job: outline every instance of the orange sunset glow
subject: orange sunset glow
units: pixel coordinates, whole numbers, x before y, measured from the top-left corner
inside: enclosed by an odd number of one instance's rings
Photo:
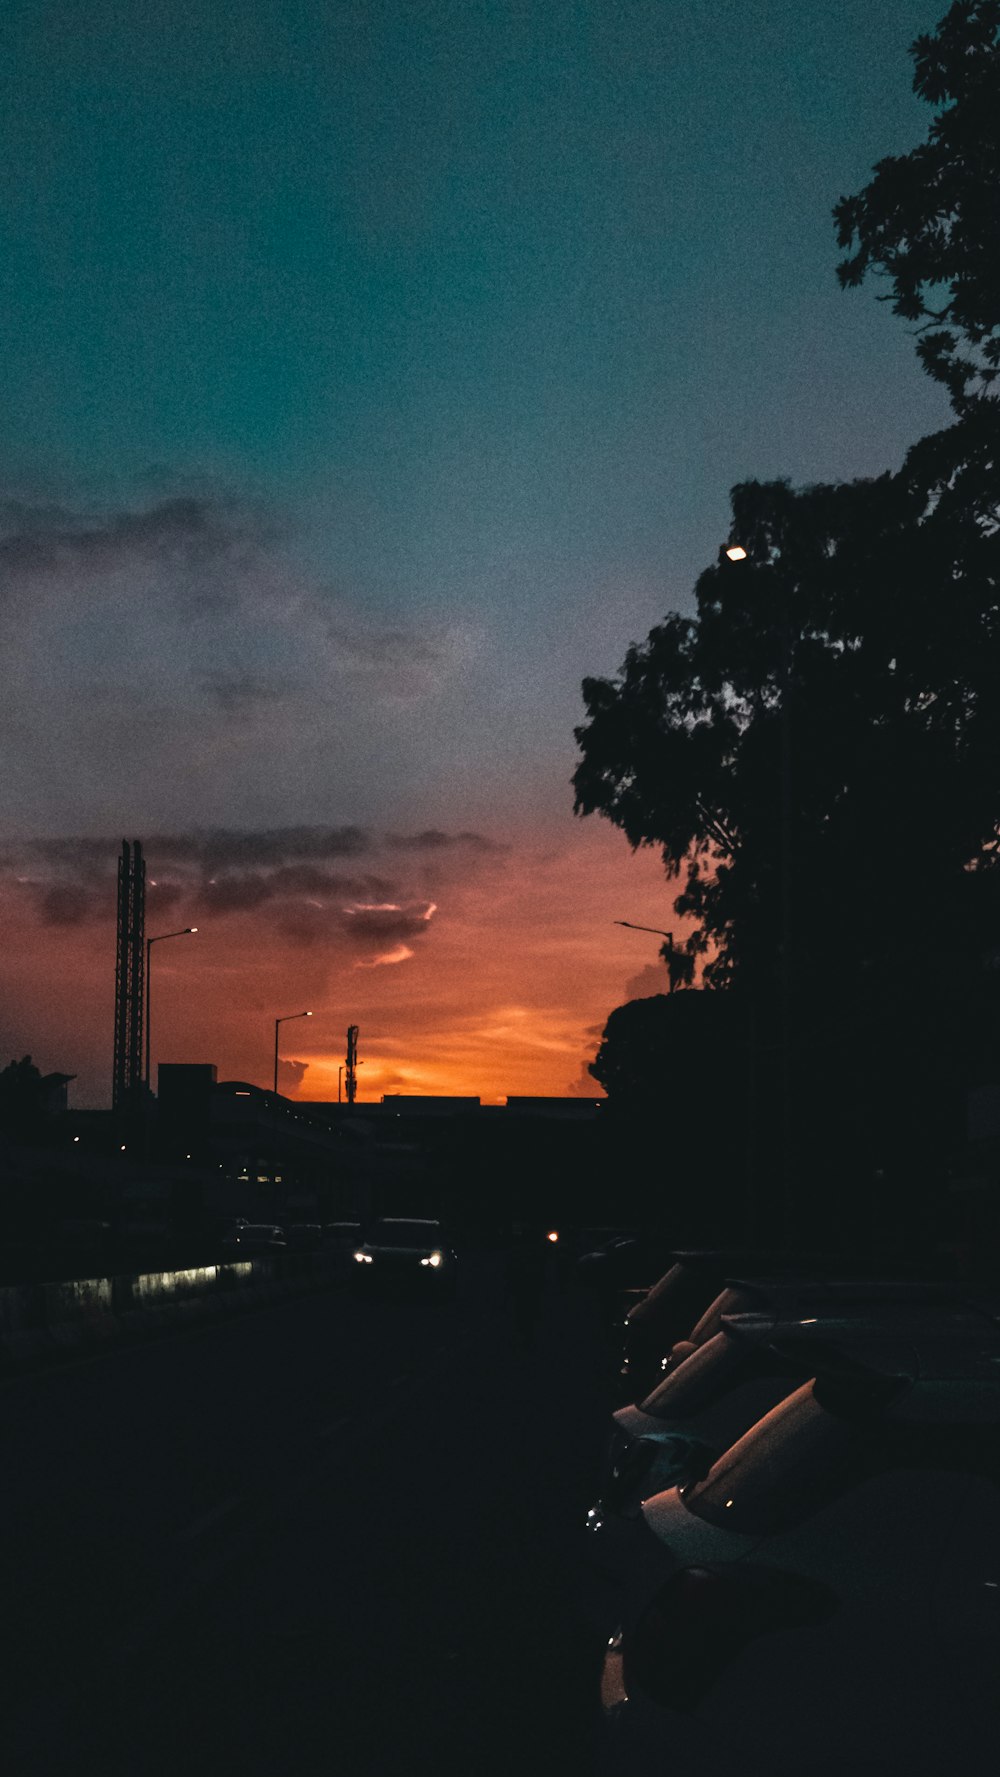
[[[669,894],[657,853],[631,854],[622,838],[603,825],[567,818],[541,835],[402,853],[375,892],[347,904],[298,867],[185,881],[148,846],[147,934],[198,924],[197,935],[157,945],[152,954],[152,1076],[159,1061],[214,1061],[220,1076],[269,1085],[273,1067],[274,1019],[310,1007],[312,1018],[281,1025],[279,1085],[283,1093],[308,1100],[336,1100],[348,1023],[360,1025],[358,1100],[377,1101],[385,1094],[472,1095],[490,1103],[517,1096],[601,1094],[586,1070],[609,1012],[632,995],[666,989],[656,936],[625,932],[613,922],[625,917],[653,925],[669,924]],[[70,1101],[82,1107],[107,1103],[110,1091],[115,939],[112,853],[84,909],[50,883],[44,890],[27,866],[5,881],[4,893],[13,942],[7,1018],[11,1032],[30,1029],[39,1065],[76,1074]]]

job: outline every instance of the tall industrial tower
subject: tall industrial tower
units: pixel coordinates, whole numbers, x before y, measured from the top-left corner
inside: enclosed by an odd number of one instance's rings
[[[352,1106],[355,1102],[357,1087],[357,1045],[359,1030],[358,1025],[349,1025],[347,1032],[347,1046],[345,1083],[347,1103]]]
[[[140,841],[124,841],[118,867],[118,894],[113,1109],[128,1109],[137,1106],[143,1076],[142,1049],[145,977],[144,924],[145,902],[145,865]]]

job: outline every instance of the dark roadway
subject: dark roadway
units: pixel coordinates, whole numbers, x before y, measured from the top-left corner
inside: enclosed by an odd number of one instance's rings
[[[587,1624],[581,1527],[607,1422],[606,1360],[595,1313],[571,1280],[549,1283],[535,1343],[527,1347],[512,1324],[497,1255],[468,1255],[456,1304],[361,1300],[345,1285],[2,1386],[4,1542],[3,1759],[5,1771],[122,1773],[454,1773],[535,1770],[586,1775],[592,1767],[600,1648]]]

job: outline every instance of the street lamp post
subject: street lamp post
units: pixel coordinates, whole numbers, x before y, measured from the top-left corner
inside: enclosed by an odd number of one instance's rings
[[[780,606],[778,637],[779,741],[778,946],[780,1101],[780,1142],[781,1210],[785,1240],[790,1241],[797,1208],[795,1197],[796,1150],[792,1111],[792,1068],[794,943],[792,801],[792,686],[794,655],[794,636],[791,603],[791,582],[786,571],[779,580]],[[741,563],[749,559],[747,549],[735,542],[723,550],[730,563]]]
[[[311,1011],[306,1011],[296,1014],[286,1015],[279,1017],[274,1020],[275,1029],[274,1044],[274,1094],[278,1094],[279,1039],[279,1026],[284,1022],[291,1021],[298,1018],[307,1018],[313,1015]]]
[[[674,954],[674,936],[672,932],[657,928],[650,928],[623,920],[616,920],[612,923],[631,929],[647,932],[664,937],[667,941],[666,947],[669,953],[667,961],[668,973],[668,992],[673,990],[673,971],[671,965]]]
[[[195,935],[199,928],[192,927],[165,934],[156,935],[146,940],[145,1019],[145,1064],[144,1081],[147,1099],[150,1091],[151,1063],[150,1036],[151,1032],[151,950],[154,943],[185,935]]]

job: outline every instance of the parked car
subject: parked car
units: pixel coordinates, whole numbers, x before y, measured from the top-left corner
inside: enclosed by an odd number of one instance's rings
[[[674,1251],[669,1269],[628,1310],[621,1329],[622,1350],[617,1392],[622,1403],[641,1400],[662,1377],[661,1361],[679,1339],[684,1338],[721,1291],[732,1272],[761,1273],[774,1267],[776,1256],[773,1250],[714,1249]]]
[[[257,1223],[240,1220],[223,1236],[222,1245],[224,1252],[239,1256],[250,1256],[254,1254],[287,1250],[287,1241],[283,1228],[277,1224]]]
[[[352,1278],[355,1268],[354,1253],[361,1245],[363,1238],[362,1224],[356,1220],[343,1220],[324,1224],[321,1231],[321,1250],[328,1260],[332,1274],[341,1279]]]
[[[778,1353],[771,1339],[783,1326],[796,1325],[808,1313],[811,1323],[835,1339],[858,1322],[889,1324],[896,1313],[912,1313],[914,1306],[956,1303],[955,1288],[945,1283],[904,1279],[777,1279],[744,1279],[723,1291],[684,1343],[683,1361],[673,1361],[661,1383],[638,1405],[627,1405],[613,1413],[611,1437],[599,1497],[587,1516],[587,1527],[596,1532],[611,1514],[636,1516],[644,1498],[701,1474],[732,1441],[792,1390],[800,1372]],[[753,1312],[720,1312],[737,1304]]]
[[[805,1323],[774,1341],[776,1352],[809,1377],[733,1444],[702,1478],[647,1499],[638,1518],[621,1525],[621,1549],[629,1554],[619,1620],[605,1651],[601,1691],[607,1732],[606,1769],[684,1777],[733,1770],[750,1777],[831,1777],[893,1770],[920,1777],[979,1765],[999,1726],[995,1678],[1000,1655],[1000,1327],[996,1312],[930,1309],[895,1314],[891,1327],[859,1323],[832,1336]]]
[[[759,1305],[748,1292],[748,1280],[764,1278],[789,1281],[851,1278],[876,1280],[891,1275],[926,1283],[925,1268],[897,1259],[890,1266],[877,1259],[859,1263],[856,1255],[799,1253],[760,1249],[754,1250],[676,1252],[672,1269],[631,1309],[625,1321],[618,1395],[623,1402],[638,1402],[651,1391],[669,1370],[719,1329],[723,1315],[751,1311]]]
[[[295,1250],[317,1250],[322,1243],[323,1233],[322,1224],[315,1222],[293,1222],[288,1224],[285,1231],[288,1248]]]
[[[441,1225],[437,1220],[418,1218],[382,1217],[370,1225],[363,1240],[354,1252],[355,1277],[362,1287],[410,1287],[442,1297],[454,1296],[457,1284],[457,1261],[455,1252],[446,1241]]]
[[[326,1249],[349,1248],[353,1251],[361,1243],[363,1236],[362,1224],[356,1220],[342,1220],[322,1224],[322,1244]]]

